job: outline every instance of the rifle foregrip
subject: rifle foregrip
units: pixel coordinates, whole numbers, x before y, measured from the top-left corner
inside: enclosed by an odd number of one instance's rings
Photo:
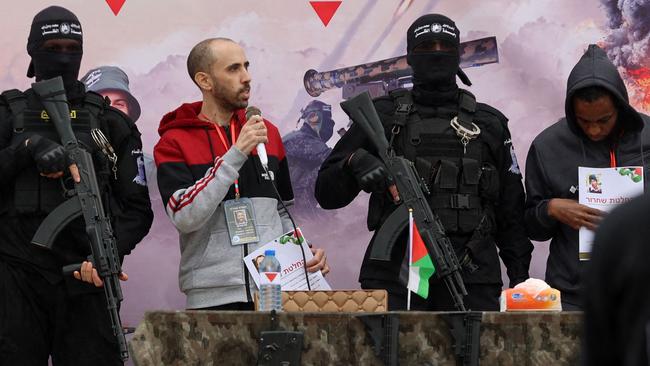
[[[62,272],[64,276],[72,276],[75,271],[80,271],[81,269],[81,263],[76,263],[78,264],[73,264],[65,266],[62,268]]]

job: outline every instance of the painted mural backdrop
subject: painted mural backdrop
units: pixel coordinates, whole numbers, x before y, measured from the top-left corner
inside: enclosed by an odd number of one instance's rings
[[[597,43],[603,46],[624,75],[635,105],[643,110],[650,110],[650,71],[648,39],[650,29],[649,2],[645,0],[556,0],[534,1],[497,0],[481,2],[468,0],[407,1],[343,0],[317,7],[305,0],[182,1],[178,0],[137,1],[133,0],[60,0],[55,4],[66,7],[77,14],[84,28],[84,55],[81,74],[98,65],[117,65],[129,74],[132,92],[141,103],[142,113],[138,125],[143,135],[145,153],[151,154],[158,137],[157,128],[161,116],[184,102],[200,100],[200,94],[186,73],[186,57],[193,45],[205,38],[219,36],[232,38],[243,45],[251,62],[252,84],[251,104],[258,106],[267,118],[275,122],[284,136],[300,127],[301,110],[314,99],[305,89],[303,78],[308,70],[327,71],[396,57],[405,54],[405,31],[411,22],[423,13],[438,12],[446,14],[456,21],[463,41],[496,37],[499,62],[465,70],[475,85],[470,89],[480,101],[496,106],[509,117],[514,145],[522,167],[531,140],[543,129],[558,120],[563,114],[566,77],[589,43]],[[185,303],[177,282],[179,251],[176,232],[166,217],[153,177],[149,177],[152,202],[156,216],[150,234],[125,261],[124,269],[131,277],[124,285],[126,299],[122,309],[124,324],[135,325],[146,309],[181,309]],[[365,225],[365,209],[368,197],[362,195],[346,209],[297,218],[308,238],[317,245],[326,248],[332,271],[328,278],[335,288],[356,288],[358,272],[364,250],[370,237]],[[54,3],[42,0],[30,0],[5,6],[5,16],[0,28],[0,89],[27,88],[31,81],[25,77],[29,60],[25,48],[30,23],[35,13]],[[348,121],[338,105],[345,94],[345,88],[335,87],[321,93],[316,99],[331,106],[335,131],[347,127]],[[548,250],[544,242],[535,245],[531,275],[542,279]],[[340,136],[335,132],[326,144],[333,146]]]

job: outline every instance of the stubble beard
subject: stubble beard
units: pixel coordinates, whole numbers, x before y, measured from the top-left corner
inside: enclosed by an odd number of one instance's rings
[[[226,109],[232,111],[245,108],[248,106],[248,101],[239,99],[239,95],[246,91],[250,91],[250,86],[241,87],[237,92],[232,95],[228,95],[227,91],[222,88],[216,88],[211,92],[216,102]]]

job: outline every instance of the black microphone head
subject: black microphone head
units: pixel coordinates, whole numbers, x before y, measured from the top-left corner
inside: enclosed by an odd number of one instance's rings
[[[251,117],[256,115],[261,116],[262,114],[260,109],[254,106],[248,106],[246,109],[246,111],[245,116],[246,114],[246,118],[248,121]]]

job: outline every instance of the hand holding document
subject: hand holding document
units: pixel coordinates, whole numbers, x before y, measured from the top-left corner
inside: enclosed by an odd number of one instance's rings
[[[644,180],[643,167],[632,167],[600,168],[579,167],[578,171],[579,193],[579,203],[586,206],[606,212],[610,211],[615,207],[631,200],[635,197],[644,194]],[[594,232],[582,226],[579,231],[579,256],[580,260],[589,260],[590,258],[594,236]]]
[[[259,289],[260,280],[259,282],[258,264],[263,260],[265,250],[271,249],[275,250],[276,256],[281,265],[281,279],[282,291],[308,290],[301,247],[304,251],[306,261],[309,261],[313,256],[306,240],[298,228],[299,233],[298,237],[294,236],[292,231],[284,234],[272,241],[254,251],[244,258],[245,264]],[[308,273],[309,282],[312,290],[332,290],[320,271],[312,273]]]

